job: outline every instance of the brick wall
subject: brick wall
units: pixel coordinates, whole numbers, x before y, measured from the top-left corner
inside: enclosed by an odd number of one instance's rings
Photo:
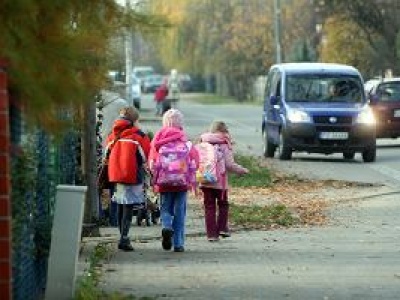
[[[0,59],[0,291],[1,299],[12,300],[12,253],[11,248],[12,244],[11,233],[11,214],[10,195],[11,191],[10,174],[10,144],[9,121],[9,99],[7,89],[7,74],[5,70],[6,63]]]

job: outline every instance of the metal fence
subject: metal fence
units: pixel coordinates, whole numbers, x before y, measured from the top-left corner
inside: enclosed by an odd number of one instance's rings
[[[42,130],[28,131],[25,126],[22,115],[18,108],[11,106],[10,111],[10,119],[11,139],[14,150],[12,154],[12,174],[19,174],[12,179],[13,225],[13,298],[17,300],[34,300],[43,298],[47,275],[47,265],[50,243],[56,188],[57,184],[76,184],[80,180],[78,163],[80,151],[78,133],[72,130],[56,141]],[[30,153],[31,157],[27,160],[21,161],[21,157]],[[33,166],[28,163],[33,162]]]

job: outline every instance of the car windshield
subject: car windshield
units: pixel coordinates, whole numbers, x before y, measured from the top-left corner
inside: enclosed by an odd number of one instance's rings
[[[362,85],[358,76],[330,74],[293,74],[287,76],[285,90],[287,102],[344,102],[355,103],[362,102],[364,98]]]
[[[150,70],[140,70],[135,72],[135,76],[141,78],[143,78],[153,74],[154,73],[153,71],[149,69]]]
[[[390,82],[386,83],[381,83],[377,89],[377,94],[379,97],[380,101],[387,102],[393,102],[400,101],[400,82]]]

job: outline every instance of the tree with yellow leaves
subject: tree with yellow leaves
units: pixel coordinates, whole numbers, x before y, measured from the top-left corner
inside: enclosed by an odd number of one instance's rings
[[[347,18],[343,16],[334,16],[327,19],[324,26],[324,38],[320,48],[320,60],[326,62],[341,63],[351,65],[357,68],[365,75],[372,75],[376,69],[374,64],[375,60],[374,52],[367,40],[364,31],[360,29],[358,25]]]

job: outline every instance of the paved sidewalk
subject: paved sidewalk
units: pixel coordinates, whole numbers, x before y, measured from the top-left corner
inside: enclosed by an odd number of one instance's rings
[[[192,199],[189,204],[187,210],[186,237],[204,235],[205,229],[203,214],[204,216],[199,200]],[[160,239],[161,235],[161,226],[160,224],[148,226],[143,225],[138,227],[136,224],[136,218],[134,215],[133,219],[132,226],[130,230],[130,236],[132,240],[138,242],[151,240]],[[118,228],[114,227],[101,227],[100,230],[101,238],[90,238],[91,241],[97,240],[102,241],[112,241],[117,242],[119,238]]]
[[[116,291],[137,296],[158,299],[321,299],[399,299],[400,291],[400,220],[398,216],[400,209],[399,194],[388,194],[365,198],[356,201],[344,202],[330,211],[332,224],[324,227],[294,228],[284,230],[235,232],[232,237],[216,243],[209,243],[204,236],[204,223],[197,205],[193,201],[189,206],[188,215],[186,249],[185,253],[176,253],[162,250],[160,240],[160,226],[142,227],[133,226],[131,231],[136,251],[131,253],[116,251],[109,261],[102,266],[103,275],[100,287],[109,292]],[[116,229],[102,229],[103,240],[117,239]],[[82,255],[81,262],[85,261]],[[93,240],[88,244],[97,242]]]

